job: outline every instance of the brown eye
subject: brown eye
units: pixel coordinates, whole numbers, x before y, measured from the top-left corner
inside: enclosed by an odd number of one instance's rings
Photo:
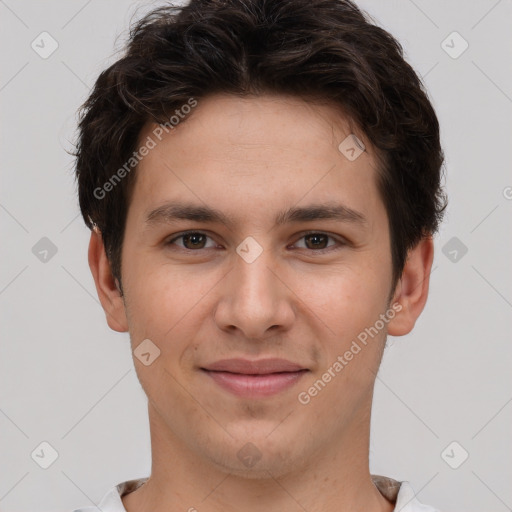
[[[330,237],[324,234],[310,234],[303,237],[306,241],[306,246],[310,249],[323,249],[327,247],[328,240]]]
[[[317,232],[311,232],[303,235],[300,240],[304,240],[305,241],[303,246],[298,245],[298,247],[318,252],[328,249],[336,245],[341,246],[345,244],[341,241],[325,233]],[[329,239],[335,242],[333,243],[329,243]]]
[[[193,250],[209,248],[205,245],[210,237],[205,234],[201,232],[195,232],[191,231],[182,234],[174,238],[167,243],[169,245],[174,245],[178,240],[182,240],[182,244],[176,244],[180,247],[187,250]],[[209,246],[214,248],[215,243]]]
[[[185,247],[189,249],[203,248],[205,241],[205,236],[201,234],[197,233],[192,233],[194,234],[188,234],[183,236],[183,242]]]

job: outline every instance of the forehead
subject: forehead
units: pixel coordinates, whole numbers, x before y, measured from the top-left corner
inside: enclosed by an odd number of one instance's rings
[[[343,133],[349,134],[353,129],[353,123],[342,110],[340,106],[333,103],[321,104],[317,101],[303,99],[294,96],[270,95],[240,97],[227,94],[216,94],[197,100],[197,106],[170,132],[188,138],[198,132],[208,132],[209,138],[222,141],[226,145],[244,145],[246,150],[271,142],[276,145],[282,143],[284,149],[290,148],[296,150],[305,149],[321,141],[328,144]],[[148,125],[146,131],[150,130],[153,125]]]
[[[154,139],[155,145],[137,166],[137,182],[132,200],[137,208],[147,212],[172,199],[195,199],[197,203],[214,203],[246,213],[276,210],[272,206],[277,203],[291,206],[302,200],[315,204],[341,202],[354,210],[363,211],[376,205],[378,197],[375,181],[375,159],[370,145],[338,107],[307,102],[296,97],[268,96],[241,98],[229,95],[217,95],[197,100],[197,105],[184,120],[158,138],[158,124],[147,124],[141,134],[138,143],[144,143],[148,137]],[[367,150],[352,162],[340,151],[339,145],[354,132],[364,142]]]

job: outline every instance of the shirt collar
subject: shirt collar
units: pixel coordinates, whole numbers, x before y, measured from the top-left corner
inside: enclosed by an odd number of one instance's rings
[[[382,495],[395,505],[402,482],[400,482],[391,478],[380,475],[371,475],[372,481]],[[144,478],[134,479],[120,483],[117,486],[120,498],[136,490],[140,487],[147,481],[149,477]]]

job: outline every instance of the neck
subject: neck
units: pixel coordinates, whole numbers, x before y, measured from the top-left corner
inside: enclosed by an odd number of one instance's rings
[[[336,445],[320,446],[313,459],[309,456],[302,460],[299,455],[289,467],[283,462],[271,464],[256,471],[257,466],[244,472],[231,468],[227,459],[224,467],[219,461],[206,460],[188,447],[170,431],[156,411],[149,405],[152,454],[152,470],[150,478],[142,487],[122,499],[126,512],[172,512],[176,511],[203,512],[227,512],[243,510],[247,512],[293,512],[297,511],[324,512],[363,510],[370,512],[392,512],[395,508],[378,490],[372,481],[368,466],[370,414],[369,408],[339,436]]]

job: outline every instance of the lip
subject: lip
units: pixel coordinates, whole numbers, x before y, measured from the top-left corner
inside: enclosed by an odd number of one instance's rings
[[[299,381],[309,370],[297,364],[287,360],[274,358],[255,361],[240,359],[221,360],[200,369],[209,376],[219,386],[239,397],[248,398],[268,397],[288,389]]]
[[[203,369],[210,371],[217,371],[251,375],[258,375],[282,372],[293,372],[308,369],[290,361],[284,359],[274,358],[270,358],[252,361],[247,359],[238,358],[220,360],[213,363]]]

